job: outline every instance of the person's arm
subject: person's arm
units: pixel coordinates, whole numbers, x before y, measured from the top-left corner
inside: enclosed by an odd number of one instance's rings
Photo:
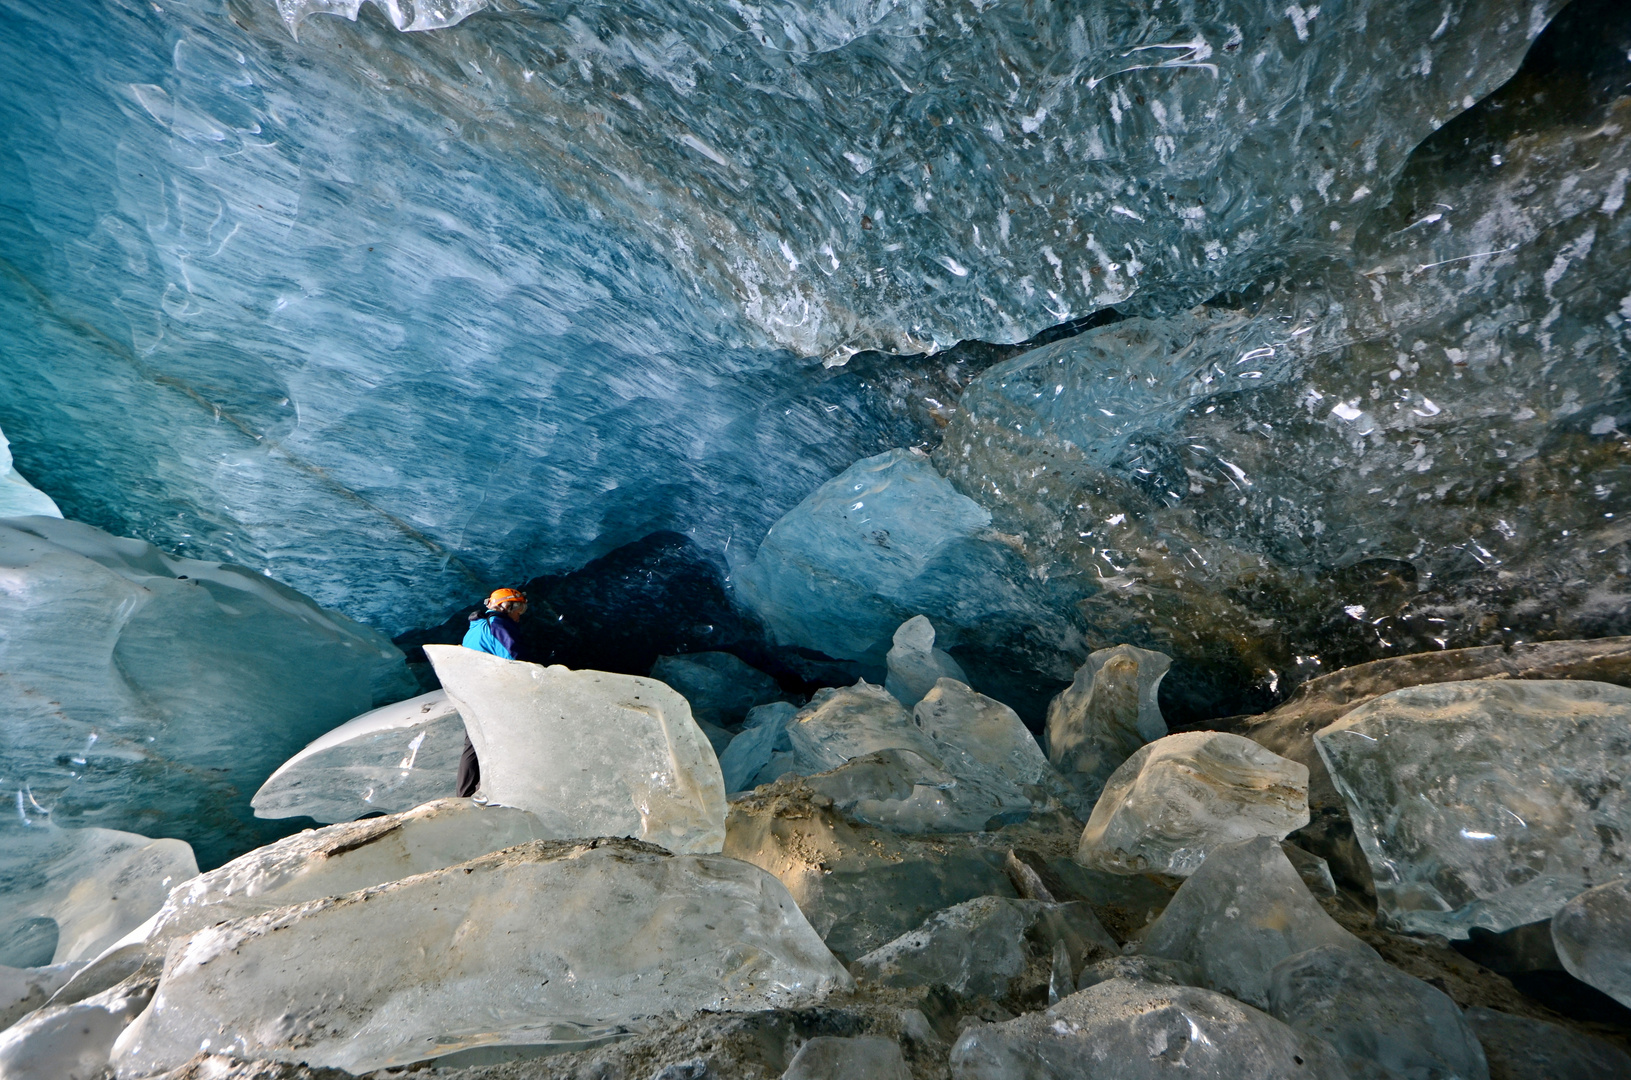
[[[508,619],[502,616],[497,616],[487,620],[496,642],[506,651],[500,654],[506,659],[517,660],[522,659],[522,647],[517,634],[515,625]]]

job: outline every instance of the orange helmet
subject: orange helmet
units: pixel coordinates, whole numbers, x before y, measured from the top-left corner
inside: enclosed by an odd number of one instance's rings
[[[492,592],[485,602],[489,608],[496,608],[507,603],[527,603],[527,597],[523,592],[510,588],[501,588]]]

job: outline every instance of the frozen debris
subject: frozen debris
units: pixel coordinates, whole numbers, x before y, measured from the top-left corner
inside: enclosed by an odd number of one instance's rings
[[[742,723],[752,708],[776,701],[782,694],[775,678],[749,665],[733,654],[722,652],[701,652],[675,656],[659,656],[650,672],[650,677],[667,684],[687,699],[696,720],[720,727],[729,727]]]
[[[1631,833],[1631,792],[1623,785],[1624,763],[1631,755],[1631,689],[1595,682],[1502,680],[1446,683],[1396,690],[1350,712],[1315,736],[1316,745],[1351,813],[1354,829],[1372,871],[1381,915],[1407,931],[1465,938],[1474,926],[1499,932],[1549,917],[1570,898],[1593,886],[1631,872],[1631,850],[1602,842],[1602,835]]]
[[[533,812],[553,837],[630,835],[681,853],[718,851],[724,839],[725,791],[718,760],[682,696],[664,684],[647,678],[510,661],[462,647],[430,645],[425,648],[451,700],[463,716],[482,767],[482,790],[490,800]]]
[[[5,827],[0,839],[0,900],[13,927],[40,918],[56,923],[55,945],[50,956],[37,958],[52,964],[89,960],[149,919],[162,905],[170,889],[199,873],[191,848],[184,841],[148,837],[101,828],[63,829],[47,825],[24,829]]]
[[[104,992],[72,1004],[47,1006],[0,1033],[0,1076],[8,1080],[105,1080],[115,1041],[150,1002],[158,982],[157,972],[123,982]]]
[[[1219,847],[1183,884],[1162,913],[1147,930],[1138,949],[1143,954],[1192,964],[1207,986],[1258,1007],[1268,1007],[1272,971],[1282,960],[1328,944],[1374,954],[1370,949],[1332,919],[1317,903],[1273,838],[1263,837]]]
[[[253,1059],[297,1061],[361,1072],[442,1057],[477,1047],[572,1045],[701,1009],[750,1010],[813,1004],[830,991],[853,985],[780,884],[756,867],[717,855],[674,855],[633,840],[536,841],[463,864],[350,894],[286,907],[200,931],[172,945],[154,1004],[120,1042],[114,1061],[123,1077],[177,1067],[204,1048]]]
[[[1086,903],[1053,904],[990,896],[982,897],[936,912],[919,927],[857,959],[850,969],[862,982],[894,987],[946,986],[960,994],[1002,999],[1014,992],[1029,967],[1051,962],[1057,945],[1066,949],[1066,966],[1072,975],[1089,961],[1118,951],[1118,947]]]
[[[1084,829],[1076,858],[1085,865],[1124,874],[1155,872],[1182,877],[1194,872],[1216,847],[1261,835],[1278,841],[1307,822],[1307,769],[1241,736],[1207,731],[1168,736],[1139,749],[1112,774]]]
[[[1558,957],[1569,974],[1615,998],[1624,1005],[1631,1006],[1631,879],[1623,878],[1585,891],[1564,904],[1551,918],[1551,933]]]
[[[912,1075],[900,1046],[895,1040],[878,1036],[841,1037],[819,1036],[808,1041],[799,1049],[782,1076],[782,1080],[911,1080]]]
[[[1271,973],[1268,1012],[1300,1031],[1327,1041],[1344,1056],[1355,1075],[1372,1075],[1378,1067],[1400,1077],[1455,1077],[1461,1080],[1488,1080],[1489,1072],[1482,1047],[1454,1001],[1430,985],[1391,966],[1369,950],[1330,944],[1299,953],[1279,963]]]
[[[887,675],[885,688],[908,708],[914,707],[933,687],[939,679],[946,678],[967,684],[968,677],[954,659],[944,651],[934,647],[936,635],[932,623],[925,616],[917,615],[903,623],[894,633],[891,647],[886,655]]]
[[[1073,682],[1050,702],[1047,719],[1048,759],[1091,800],[1096,799],[1112,772],[1141,747],[1168,734],[1158,703],[1159,683],[1170,668],[1171,658],[1164,654],[1127,645],[1094,651],[1077,670]]]
[[[23,968],[0,965],[0,1032],[19,1018],[41,1006],[85,964],[81,960],[61,964]]]
[[[0,710],[7,724],[6,779],[10,790],[29,792],[17,811],[34,821],[47,809],[62,827],[94,812],[96,825],[175,837],[191,842],[204,865],[212,865],[276,835],[275,827],[256,821],[248,801],[256,786],[290,755],[328,729],[377,705],[416,693],[401,652],[382,634],[329,610],[258,572],[235,566],[167,556],[144,541],[118,538],[81,523],[34,516],[0,523],[0,566],[5,566],[5,634],[0,640]]]
[[[454,794],[457,769],[464,741],[464,722],[442,689],[364,713],[318,738],[279,767],[251,799],[256,815],[268,819],[304,816],[322,822],[348,821],[373,812],[398,812]]]
[[[155,943],[223,922],[290,905],[348,893],[440,869],[533,840],[567,838],[548,835],[539,819],[528,812],[504,806],[484,806],[465,798],[434,801],[402,813],[308,830],[253,851],[172,889],[146,938]]]
[[[1610,1078],[1631,1077],[1631,1055],[1610,1043],[1541,1020],[1516,1016],[1474,1005],[1465,1010],[1464,1016],[1485,1052],[1492,1076],[1499,1080],[1606,1080]]]
[[[29,516],[47,516],[61,519],[62,515],[54,500],[36,488],[15,470],[9,443],[4,434],[0,431],[0,519]]]
[[[1002,1024],[972,1024],[952,1048],[951,1065],[952,1080],[1150,1080],[1179,1076],[1203,1076],[1228,1080],[1347,1080],[1348,1075],[1334,1050],[1319,1040],[1302,1034],[1257,1009],[1204,989],[1116,977],[1078,992],[1041,1013],[1030,1013]]]
[[[782,881],[828,946],[843,958],[854,959],[919,926],[931,913],[980,896],[1014,896],[1013,888],[1003,868],[1003,852],[954,845],[949,838],[924,839],[902,836],[844,817],[798,778],[788,777],[731,803],[724,853],[760,866]]]
[[[799,708],[788,702],[773,702],[750,710],[742,729],[719,756],[721,768],[727,792],[732,794],[755,786],[760,773],[770,765],[773,755],[779,751],[790,753],[791,743],[787,731],[788,725]]]

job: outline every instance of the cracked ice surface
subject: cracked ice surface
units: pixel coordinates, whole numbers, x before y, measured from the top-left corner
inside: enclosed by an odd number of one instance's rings
[[[489,799],[535,813],[553,837],[630,835],[681,853],[719,851],[724,842],[725,790],[719,761],[682,695],[655,679],[513,661],[458,646],[429,645],[425,650],[464,721],[481,765],[481,790]]]

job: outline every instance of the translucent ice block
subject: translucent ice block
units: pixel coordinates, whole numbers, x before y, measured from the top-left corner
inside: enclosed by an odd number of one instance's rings
[[[1048,759],[1091,798],[1096,798],[1113,771],[1143,745],[1168,734],[1158,703],[1159,686],[1172,661],[1164,654],[1127,645],[1120,645],[1093,652],[1077,670],[1073,683],[1051,701],[1047,717]]]
[[[917,615],[903,623],[896,629],[886,659],[888,674],[884,686],[904,705],[911,708],[926,695],[939,679],[948,678],[966,683],[969,677],[949,654],[935,647],[935,629],[925,616]]]
[[[725,792],[719,762],[682,696],[664,684],[648,678],[512,661],[458,646],[425,646],[451,701],[463,717],[482,768],[482,789],[489,799],[535,813],[552,836],[631,835],[678,852],[718,851],[724,840]]]
[[[1553,915],[1551,925],[1552,936],[1559,957],[1570,974],[1612,996],[1625,1005],[1631,1006],[1631,879],[1623,878],[1588,890],[1570,900]]]

